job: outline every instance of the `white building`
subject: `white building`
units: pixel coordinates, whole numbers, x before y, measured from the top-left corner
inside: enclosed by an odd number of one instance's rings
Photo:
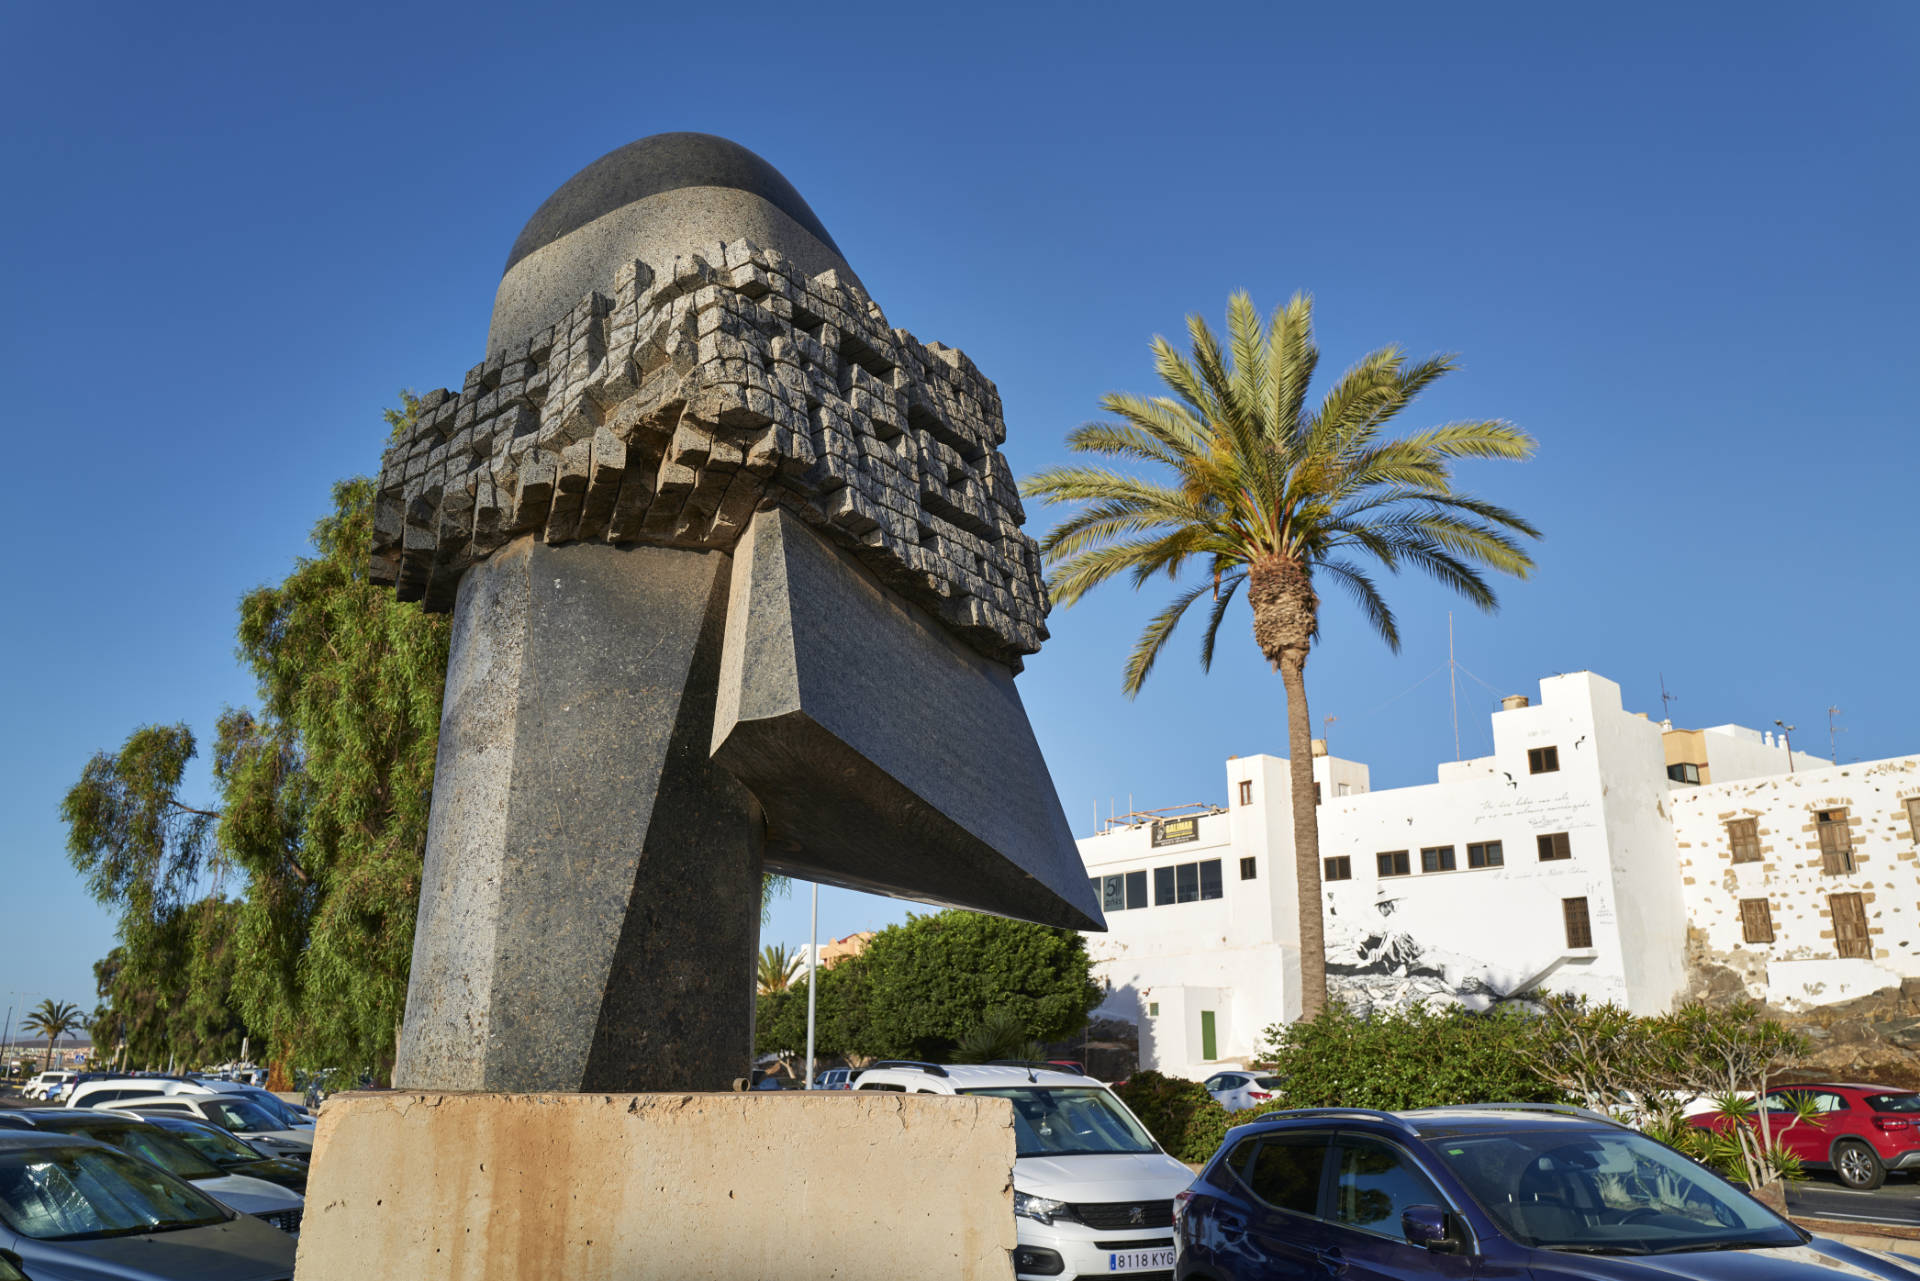
[[[1674,834],[1695,964],[1723,965],[1738,974],[1750,996],[1790,1009],[1849,1000],[1920,976],[1920,757],[1904,757],[1702,786],[1673,797]]]
[[[1735,726],[1680,732],[1624,710],[1617,684],[1583,671],[1542,681],[1540,703],[1512,697],[1492,719],[1493,755],[1441,765],[1434,784],[1373,792],[1365,765],[1323,755],[1315,758],[1330,989],[1354,1004],[1435,1001],[1479,1006],[1540,990],[1577,992],[1646,1013],[1665,1009],[1685,986],[1686,917],[1668,802],[1700,777],[1720,782],[1787,770],[1787,750],[1767,735]],[[1108,933],[1087,935],[1096,973],[1110,991],[1099,1013],[1140,1027],[1140,1064],[1195,1077],[1254,1054],[1267,1027],[1298,1015],[1298,935],[1287,761],[1257,755],[1227,761],[1227,807],[1117,826],[1078,844],[1106,907]],[[1796,763],[1822,763],[1795,751]]]

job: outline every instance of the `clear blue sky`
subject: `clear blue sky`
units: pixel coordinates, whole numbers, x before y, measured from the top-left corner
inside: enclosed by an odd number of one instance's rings
[[[1889,4],[805,6],[166,6],[78,3],[6,7],[0,307],[11,528],[0,639],[0,991],[93,1002],[90,963],[111,945],[111,926],[68,868],[55,806],[86,760],[144,722],[187,721],[209,743],[216,714],[253,696],[233,657],[234,604],[246,589],[284,574],[337,478],[378,467],[382,410],[402,387],[456,386],[481,351],[497,276],[522,221],[571,172],[635,136],[685,128],[729,135],[773,161],[807,197],[895,324],[965,349],[1003,390],[1015,470],[1048,464],[1105,390],[1153,390],[1146,342],[1245,287],[1267,308],[1297,289],[1315,293],[1326,369],[1385,343],[1462,353],[1463,366],[1405,421],[1506,416],[1538,435],[1538,461],[1469,473],[1472,487],[1534,516],[1547,532],[1536,579],[1509,587],[1499,616],[1457,615],[1461,686],[1463,748],[1484,751],[1494,691],[1530,692],[1540,675],[1589,667],[1622,682],[1630,707],[1657,712],[1663,673],[1682,724],[1797,722],[1805,747],[1825,749],[1826,707],[1844,708],[1843,757],[1920,752],[1914,535],[1916,95],[1920,7]],[[1070,819],[1084,832],[1095,808],[1224,799],[1223,757],[1284,748],[1281,694],[1237,613],[1209,678],[1188,635],[1134,703],[1118,694],[1121,659],[1165,587],[1055,613],[1052,641],[1020,682]],[[1376,786],[1424,782],[1453,751],[1445,677],[1447,598],[1420,582],[1392,585],[1408,645],[1393,656],[1335,601],[1309,675],[1315,717],[1334,716],[1334,750],[1372,764]],[[821,933],[836,935],[901,917],[901,905],[829,890]],[[803,887],[778,910],[768,941],[805,939]]]

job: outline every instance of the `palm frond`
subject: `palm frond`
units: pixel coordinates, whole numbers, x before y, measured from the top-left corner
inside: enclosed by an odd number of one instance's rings
[[[1214,653],[1217,633],[1227,609],[1241,585],[1245,582],[1245,573],[1224,575],[1217,586],[1215,598],[1211,604],[1208,621],[1202,640],[1200,661],[1203,671],[1210,671]]]
[[[1398,653],[1402,647],[1395,617],[1371,578],[1361,569],[1344,560],[1322,559],[1316,568],[1333,580],[1354,599],[1369,623],[1393,652]]]
[[[1204,582],[1190,590],[1182,593],[1152,619],[1137,641],[1126,663],[1123,685],[1123,690],[1129,698],[1136,696],[1185,612],[1198,597],[1210,588],[1210,582]]]

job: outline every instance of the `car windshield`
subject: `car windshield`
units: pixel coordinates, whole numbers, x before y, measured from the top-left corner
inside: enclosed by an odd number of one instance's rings
[[[250,1100],[203,1096],[198,1100],[206,1117],[228,1130],[239,1133],[265,1133],[283,1130],[287,1128],[278,1118],[271,1115]]]
[[[177,1230],[225,1222],[229,1216],[220,1206],[185,1183],[144,1162],[106,1147],[73,1147],[0,1150],[0,1222],[19,1235],[38,1240],[76,1240]]]
[[[1264,1076],[1256,1079],[1254,1083],[1257,1088],[1264,1090],[1277,1090],[1285,1085],[1284,1079],[1274,1076]]]
[[[1920,1092],[1866,1096],[1865,1103],[1874,1110],[1884,1112],[1920,1113]]]
[[[170,1136],[146,1123],[130,1123],[125,1125],[95,1126],[69,1131],[109,1145],[154,1164],[181,1178],[190,1180],[219,1177],[222,1171]]]
[[[1096,1087],[1018,1087],[969,1089],[962,1093],[1009,1099],[1014,1106],[1018,1157],[1155,1152],[1157,1148],[1150,1136],[1107,1090]]]
[[[1800,1244],[1802,1239],[1791,1227],[1746,1194],[1671,1149],[1628,1130],[1572,1133],[1556,1128],[1504,1133],[1463,1135],[1437,1139],[1433,1148],[1506,1234],[1526,1246],[1575,1252],[1636,1254]]]
[[[250,1090],[245,1095],[245,1101],[278,1118],[282,1123],[280,1128],[295,1128],[307,1123],[308,1118],[269,1092]]]
[[[223,1129],[209,1125],[165,1125],[170,1136],[193,1151],[204,1160],[224,1168],[255,1162],[262,1159],[259,1153]]]

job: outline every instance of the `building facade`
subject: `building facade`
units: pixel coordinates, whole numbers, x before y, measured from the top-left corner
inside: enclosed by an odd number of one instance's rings
[[[1686,988],[1687,903],[1682,894],[1671,807],[1676,794],[1702,790],[1694,779],[1736,780],[1788,770],[1788,749],[1770,736],[1736,726],[1680,731],[1624,709],[1617,684],[1584,671],[1542,680],[1539,701],[1513,696],[1492,716],[1493,754],[1440,766],[1433,784],[1374,791],[1365,765],[1325,755],[1315,756],[1329,991],[1354,1006],[1463,1003],[1479,1008],[1544,991],[1572,992],[1651,1014],[1667,1008]],[[1141,1064],[1194,1077],[1256,1054],[1267,1028],[1299,1014],[1298,925],[1287,761],[1264,755],[1227,761],[1228,805],[1184,815],[1136,816],[1078,844],[1107,914],[1108,933],[1087,936],[1097,975],[1109,990],[1099,1014],[1138,1026]],[[1796,751],[1801,768],[1823,763]]]
[[[1701,786],[1673,798],[1673,828],[1690,936],[1690,959],[1696,967],[1722,966],[1736,973],[1749,996],[1791,1010],[1856,998],[1920,976],[1920,757],[1902,757]]]

